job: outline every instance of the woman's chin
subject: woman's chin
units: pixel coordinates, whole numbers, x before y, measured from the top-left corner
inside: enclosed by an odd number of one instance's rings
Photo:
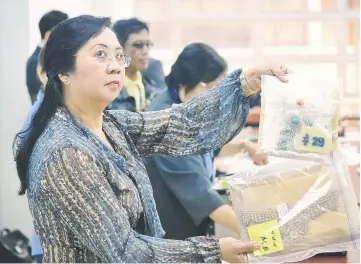
[[[121,88],[116,88],[118,89],[109,89],[105,92],[103,96],[109,100],[113,101],[116,97],[120,94]]]
[[[119,94],[121,90],[121,88],[113,89],[109,89],[108,87],[104,87],[107,89],[103,89],[99,95],[98,98],[98,100],[107,105],[108,105],[116,99]]]

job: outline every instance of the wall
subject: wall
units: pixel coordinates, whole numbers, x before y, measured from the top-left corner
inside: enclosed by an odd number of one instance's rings
[[[18,196],[19,183],[16,172],[12,152],[12,143],[15,135],[21,127],[24,119],[30,106],[30,100],[27,93],[25,78],[25,66],[29,51],[29,32],[27,27],[29,14],[28,11],[28,0],[24,0],[10,1],[6,0],[1,3],[0,13],[1,21],[0,34],[1,38],[0,45],[0,143],[0,228],[6,227],[11,228],[19,228],[23,231],[29,234],[31,229],[31,218],[29,212],[26,198]]]
[[[118,19],[130,17],[133,13],[133,4],[131,0],[60,0],[62,1],[54,0],[29,0],[29,19],[28,25],[30,41],[29,54],[32,53],[40,39],[40,35],[38,27],[38,23],[43,14],[51,10],[58,10],[66,13],[71,17],[87,14],[98,16],[110,16],[114,19]]]

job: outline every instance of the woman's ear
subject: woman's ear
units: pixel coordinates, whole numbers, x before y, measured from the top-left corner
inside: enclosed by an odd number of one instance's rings
[[[58,74],[59,79],[66,85],[69,85],[70,83],[70,78],[68,74]]]

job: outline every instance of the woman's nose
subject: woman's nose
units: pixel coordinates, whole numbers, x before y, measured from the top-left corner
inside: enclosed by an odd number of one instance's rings
[[[112,74],[120,74],[122,70],[123,67],[115,60],[113,60],[108,64],[107,69],[107,73]]]

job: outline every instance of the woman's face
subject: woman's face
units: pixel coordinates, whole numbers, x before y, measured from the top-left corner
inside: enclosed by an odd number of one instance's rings
[[[75,67],[74,71],[69,74],[69,78],[70,84],[65,85],[66,92],[70,97],[74,97],[78,100],[90,99],[92,101],[97,101],[106,105],[115,99],[120,92],[123,85],[124,75],[124,57],[123,50],[112,30],[106,28],[100,34],[87,42],[76,54]]]

